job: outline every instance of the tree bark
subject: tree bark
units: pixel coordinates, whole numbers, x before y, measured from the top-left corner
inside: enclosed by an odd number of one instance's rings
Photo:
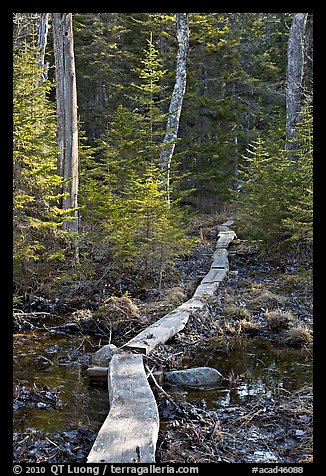
[[[48,29],[49,13],[40,13],[40,19],[38,35],[38,44],[37,42],[38,50],[38,57],[37,59],[38,63],[42,68],[43,72],[42,79],[46,79],[48,71],[48,63],[45,63],[45,54],[47,42],[48,33]]]
[[[304,36],[308,13],[294,13],[293,20],[290,31],[288,45],[288,59],[286,85],[286,128],[287,150],[291,149],[293,147],[293,143],[291,144],[296,135],[296,123],[299,117],[301,103],[303,71],[304,65]]]
[[[58,168],[58,172],[65,180],[63,192],[67,194],[63,201],[63,209],[66,210],[78,208],[78,170],[79,166],[78,147],[77,104],[77,95],[75,65],[73,45],[72,13],[53,13],[53,29],[56,81],[57,121],[57,132],[59,151]],[[78,232],[78,212],[75,210],[70,213],[74,220],[64,222],[63,228],[70,231]]]
[[[166,132],[163,142],[166,146],[160,155],[160,163],[161,167],[165,172],[165,177],[167,184],[167,199],[170,203],[170,172],[171,162],[175,146],[175,142],[177,138],[182,105],[184,95],[186,86],[186,68],[189,43],[189,34],[187,13],[176,13],[176,35],[178,43],[178,48],[176,70],[176,76],[174,88],[170,104]]]

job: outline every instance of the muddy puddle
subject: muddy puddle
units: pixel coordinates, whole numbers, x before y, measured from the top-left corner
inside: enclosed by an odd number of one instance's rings
[[[281,347],[276,347],[268,341],[260,340],[254,340],[235,348],[230,351],[208,350],[198,349],[185,355],[181,367],[186,368],[208,366],[217,369],[224,377],[219,387],[214,389],[184,390],[170,388],[176,396],[180,393],[188,402],[203,401],[207,409],[215,409],[249,402],[257,397],[264,396],[270,397],[284,395],[312,385],[312,356],[307,351]]]

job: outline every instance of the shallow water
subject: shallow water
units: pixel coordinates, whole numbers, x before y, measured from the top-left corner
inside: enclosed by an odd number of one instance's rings
[[[98,339],[81,336],[52,336],[45,333],[14,335],[14,384],[34,386],[41,390],[46,385],[50,390],[56,387],[62,404],[61,409],[20,408],[14,412],[14,431],[23,431],[27,428],[34,428],[47,432],[55,432],[67,427],[86,425],[91,424],[100,427],[108,412],[108,395],[106,387],[90,387],[87,371],[90,355],[97,349]],[[241,404],[263,395],[281,394],[294,391],[306,386],[312,385],[312,357],[306,352],[285,348],[277,348],[268,342],[254,340],[245,345],[228,352],[217,350],[211,351],[199,349],[191,353],[186,354],[183,360],[182,367],[210,366],[220,371],[225,378],[218,389],[203,389],[187,391],[178,388],[175,392],[181,394],[189,401],[204,400],[207,410]],[[169,389],[170,394],[174,389]]]
[[[182,364],[183,368],[206,366],[216,368],[225,378],[219,388],[211,389],[182,391],[188,401],[193,401],[204,398],[207,408],[225,407],[247,402],[260,395],[270,396],[284,394],[312,385],[312,356],[305,351],[283,347],[277,347],[269,342],[262,340],[253,340],[244,345],[239,346],[228,352],[220,350],[209,351],[200,349],[195,352],[186,354]]]
[[[93,353],[97,348],[92,347],[96,342],[88,337],[86,341],[83,336],[66,336],[62,337],[45,335],[22,335],[14,336],[14,368],[13,384],[33,386],[40,390],[46,386],[51,390],[56,387],[63,407],[56,409],[22,408],[14,412],[14,431],[22,431],[27,428],[36,428],[42,431],[54,432],[69,426],[103,422],[108,412],[108,393],[106,388],[96,388],[89,385],[87,370],[88,364],[87,354]]]

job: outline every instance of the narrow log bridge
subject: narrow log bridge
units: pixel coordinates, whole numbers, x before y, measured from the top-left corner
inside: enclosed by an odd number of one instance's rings
[[[110,411],[99,432],[87,459],[87,463],[155,463],[155,454],[159,428],[159,415],[155,399],[147,379],[144,366],[143,356],[150,354],[157,345],[166,342],[185,327],[190,317],[205,307],[207,298],[213,297],[220,284],[226,276],[229,269],[228,254],[227,248],[236,235],[229,227],[233,225],[234,221],[230,220],[219,226],[218,239],[211,268],[195,291],[193,297],[148,327],[121,347],[113,351],[113,355],[107,367],[93,367],[89,368],[90,375],[107,375],[110,407]]]

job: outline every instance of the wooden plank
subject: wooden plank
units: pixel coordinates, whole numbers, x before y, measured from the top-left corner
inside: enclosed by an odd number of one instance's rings
[[[227,227],[232,225],[233,221],[227,221],[222,226],[213,259],[213,263],[210,270],[197,288],[192,298],[144,330],[124,345],[112,358],[110,353],[108,360],[93,361],[103,366],[111,357],[109,368],[96,366],[88,368],[90,376],[99,377],[107,375],[110,405],[110,411],[100,430],[87,459],[87,463],[155,463],[155,453],[159,428],[159,415],[155,399],[146,377],[142,355],[123,352],[124,349],[140,352],[147,355],[160,343],[164,343],[185,327],[190,315],[206,306],[205,299],[213,297],[220,283],[225,277],[229,268],[227,247],[236,235],[234,231],[229,231]]]
[[[201,282],[201,284],[220,282],[224,280],[227,274],[227,270],[226,269],[216,268],[211,268],[211,269],[203,279]]]
[[[222,222],[222,226],[224,226],[228,227],[234,225],[234,220],[229,220],[227,221],[223,223]]]
[[[191,313],[189,310],[177,308],[177,309],[164,316],[153,324],[148,327],[143,331],[122,346],[122,348],[136,350],[147,355],[159,344],[164,343],[184,328]]]
[[[220,248],[226,249],[236,236],[235,232],[231,231],[221,231],[218,235],[219,237],[216,245],[216,249],[222,249]]]
[[[200,284],[197,288],[194,294],[194,297],[198,298],[202,298],[213,297],[220,283],[218,282],[212,282],[214,283],[210,283]]]
[[[228,235],[233,237],[234,238],[238,237],[237,236],[235,231],[234,230],[230,230],[227,228],[226,228],[222,230],[219,230],[219,232],[217,236],[219,237]]]
[[[113,356],[109,366],[108,383],[110,406],[109,413],[99,432],[87,459],[87,463],[155,463],[155,453],[159,427],[159,417],[157,405],[146,376],[143,363],[143,357],[138,354],[121,353]]]
[[[220,268],[228,270],[229,269],[228,254],[227,250],[223,249],[220,249],[216,250],[213,256],[213,262],[211,266],[211,268]]]
[[[90,379],[107,379],[108,375],[108,367],[94,366],[87,368],[87,371]]]
[[[231,232],[235,233],[234,230],[230,230],[229,227],[230,226],[231,226],[235,223],[231,223],[231,220],[229,221],[217,226],[218,231],[221,232]]]
[[[192,298],[187,301],[179,306],[177,309],[188,310],[192,313],[193,312],[198,310],[202,310],[206,305],[205,301],[203,300],[198,299],[194,298]]]

